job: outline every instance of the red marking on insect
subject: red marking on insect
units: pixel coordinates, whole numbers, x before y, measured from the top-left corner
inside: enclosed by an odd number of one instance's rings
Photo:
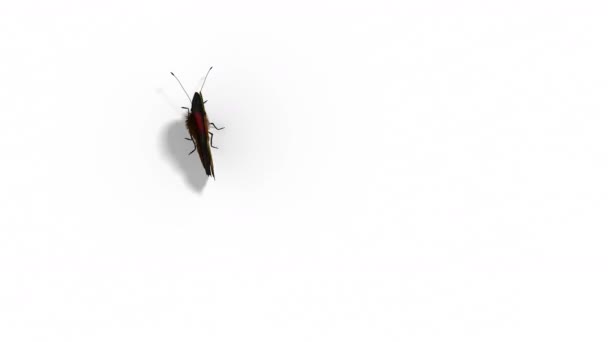
[[[194,115],[195,121],[198,129],[202,132],[208,132],[208,122],[206,125],[205,122],[206,120],[203,119],[203,114],[199,113],[200,112],[195,112]]]
[[[214,123],[209,122],[204,106],[205,101],[203,99],[202,90],[208,75],[212,68],[212,66],[206,74],[202,85],[199,92],[195,92],[192,101],[183,86],[177,77],[171,72],[178,82],[186,94],[191,103],[191,108],[181,107],[187,109],[188,113],[186,119],[186,126],[191,138],[184,138],[192,141],[194,145],[194,149],[190,153],[197,151],[207,175],[215,178],[213,161],[211,152],[211,148],[218,148],[212,145],[213,133],[209,132],[209,125],[220,131],[226,127],[217,128]]]

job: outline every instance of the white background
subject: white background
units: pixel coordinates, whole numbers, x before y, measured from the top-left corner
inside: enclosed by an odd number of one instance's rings
[[[608,7],[604,1],[306,1],[74,1],[2,1],[0,14],[0,341],[265,341],[607,341],[608,196]],[[182,123],[187,99],[169,72],[178,74],[191,96],[210,65],[214,66],[204,90],[210,120],[228,127],[215,135],[216,180],[205,181],[197,155],[187,156],[191,146]]]

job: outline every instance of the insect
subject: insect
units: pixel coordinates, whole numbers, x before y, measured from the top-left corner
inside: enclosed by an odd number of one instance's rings
[[[189,111],[188,112],[186,119],[186,127],[189,133],[190,137],[185,139],[193,142],[194,148],[189,155],[197,150],[203,166],[207,175],[215,178],[213,161],[211,152],[211,148],[217,148],[212,144],[213,134],[209,130],[211,126],[217,130],[223,130],[225,127],[218,128],[214,123],[210,122],[205,110],[204,105],[207,101],[203,101],[202,91],[208,75],[213,66],[207,72],[199,92],[195,92],[192,100],[175,74],[172,71],[171,74],[178,82],[186,94],[191,103],[191,108],[185,107],[180,107]]]

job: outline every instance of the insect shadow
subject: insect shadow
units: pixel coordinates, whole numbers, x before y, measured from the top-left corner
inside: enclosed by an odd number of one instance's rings
[[[193,191],[201,193],[207,184],[208,178],[201,166],[201,161],[193,155],[187,155],[192,148],[192,142],[188,141],[183,138],[189,135],[182,119],[169,123],[166,127],[163,135],[165,150],[166,154],[175,167],[179,169],[183,174],[184,180]]]

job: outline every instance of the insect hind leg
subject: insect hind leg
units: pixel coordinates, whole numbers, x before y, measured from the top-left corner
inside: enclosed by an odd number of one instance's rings
[[[213,133],[209,132],[208,133],[210,136],[210,146],[213,148],[218,149],[218,147],[213,146]]]
[[[196,143],[195,143],[193,138],[192,137],[190,138],[183,138],[186,140],[192,141],[193,143],[194,149],[187,155],[191,155],[194,151],[195,152],[197,148]]]

